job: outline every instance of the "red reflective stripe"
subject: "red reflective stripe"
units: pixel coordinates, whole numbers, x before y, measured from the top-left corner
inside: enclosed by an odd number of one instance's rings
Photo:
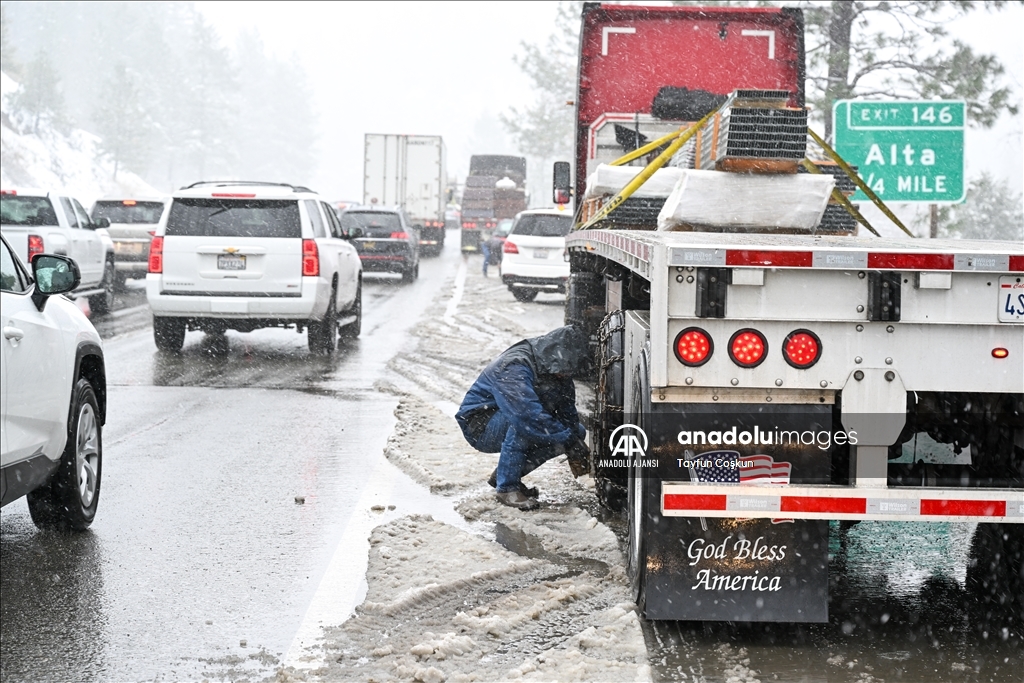
[[[786,512],[833,513],[843,513],[862,514],[866,512],[866,498],[800,497],[782,496],[780,510]]]
[[[883,253],[869,253],[867,264],[868,269],[909,269],[932,270],[952,270],[954,266],[954,256],[950,254],[917,254]]]
[[[978,500],[948,500],[922,499],[920,503],[920,515],[929,515],[970,516],[1006,516],[1006,501]]]
[[[1024,272],[1024,256],[1019,256],[1011,255],[1009,258],[1009,270],[1017,272]]]
[[[694,494],[666,494],[664,497],[664,510],[718,510],[725,511],[727,499],[726,495]]]
[[[813,262],[813,253],[808,251],[772,251],[750,250],[728,250],[726,254],[726,265],[733,266],[766,266],[789,267],[811,267]]]

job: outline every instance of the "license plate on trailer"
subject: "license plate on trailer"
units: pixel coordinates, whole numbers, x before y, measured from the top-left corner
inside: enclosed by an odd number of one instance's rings
[[[243,255],[237,255],[230,254],[226,255],[218,255],[217,264],[219,270],[230,270],[234,271],[246,269],[246,257]]]
[[[1024,277],[1014,276],[1004,276],[999,278],[998,320],[1002,322],[1024,322]]]
[[[546,259],[548,258],[549,250],[545,249],[533,249],[533,258],[541,258]]]

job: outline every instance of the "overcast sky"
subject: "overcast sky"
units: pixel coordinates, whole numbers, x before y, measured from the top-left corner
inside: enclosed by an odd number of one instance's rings
[[[363,135],[368,132],[443,135],[447,146],[449,174],[466,175],[469,154],[514,151],[499,125],[498,114],[532,99],[530,85],[513,61],[522,41],[543,43],[554,28],[555,2],[290,2],[286,3],[202,2],[197,5],[231,46],[240,30],[252,27],[259,31],[269,49],[284,57],[294,53],[305,67],[313,85],[320,122],[320,163],[310,184],[331,198],[361,198]],[[951,33],[980,50],[997,54],[1007,68],[1007,81],[1015,87],[1018,101],[1024,89],[1024,9],[1017,4],[999,13],[978,12],[949,26]],[[968,177],[985,169],[1007,179],[1016,187],[1024,186],[1023,116],[1007,117],[992,131],[969,131],[967,139]]]

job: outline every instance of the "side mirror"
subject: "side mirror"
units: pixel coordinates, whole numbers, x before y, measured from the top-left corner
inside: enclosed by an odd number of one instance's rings
[[[555,204],[563,205],[569,202],[571,195],[571,168],[569,162],[555,162],[553,169],[553,200]]]
[[[81,279],[79,267],[73,259],[63,256],[48,254],[38,254],[32,260],[32,268],[35,285],[32,298],[38,310],[42,311],[48,297],[73,291],[79,286]]]
[[[110,228],[110,221],[107,217],[102,217],[95,220],[93,224],[95,228]]]

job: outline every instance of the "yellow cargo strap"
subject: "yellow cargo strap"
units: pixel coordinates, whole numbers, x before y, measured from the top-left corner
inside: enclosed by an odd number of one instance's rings
[[[718,112],[720,108],[716,108],[684,131],[671,134],[668,138],[675,136],[675,140],[608,202],[585,224],[576,229],[582,230],[589,228],[606,217],[617,208],[648,180],[654,173],[667,163],[682,146],[693,137],[700,128]],[[664,143],[665,138],[661,138],[623,157],[616,161],[621,162],[631,155],[643,156],[641,151],[649,147],[654,148]]]
[[[870,224],[867,220],[859,211],[838,188],[833,188],[831,196],[841,205],[842,205],[851,216],[860,223],[869,231],[876,236],[881,236]],[[818,174],[824,174],[813,162],[805,158],[801,161],[801,165],[811,173]]]
[[[916,237],[866,184],[850,166],[828,144],[808,126],[808,133],[812,138],[842,169],[864,194],[868,196],[875,205],[895,224],[904,232],[912,238]]]
[[[662,145],[680,136],[688,129],[684,126],[633,151],[609,163],[612,166],[620,166],[647,154],[653,151]]]

